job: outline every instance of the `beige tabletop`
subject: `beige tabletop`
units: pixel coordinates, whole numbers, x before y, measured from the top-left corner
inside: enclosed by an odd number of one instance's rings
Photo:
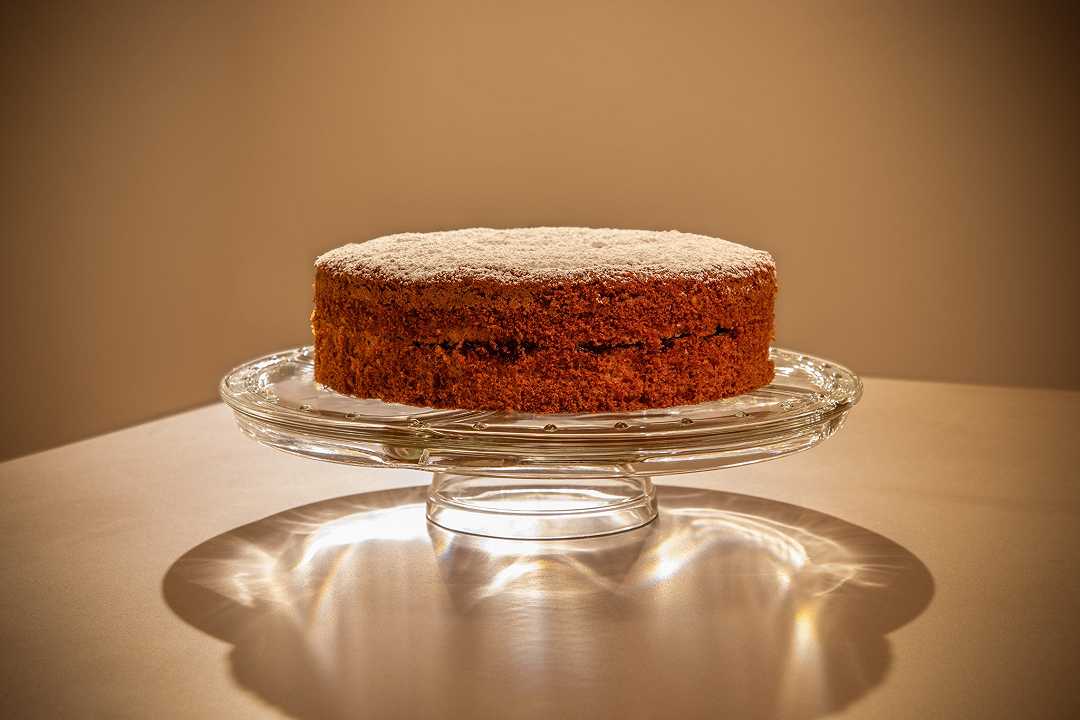
[[[752,466],[659,479],[661,517],[649,528],[591,541],[548,543],[481,540],[432,528],[423,521],[422,472],[334,466],[265,449],[241,435],[224,406],[207,407],[0,465],[2,560],[0,717],[220,717],[501,718],[534,717],[964,718],[1075,717],[1080,707],[1080,393],[870,380],[863,400],[838,434],[810,452]]]

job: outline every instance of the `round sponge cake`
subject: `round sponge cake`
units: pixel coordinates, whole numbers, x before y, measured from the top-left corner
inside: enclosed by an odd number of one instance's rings
[[[770,254],[707,236],[670,231],[564,228],[478,229],[396,234],[334,249],[316,259],[315,306],[311,321],[315,339],[315,380],[338,392],[418,406],[541,413],[607,412],[700,403],[746,392],[771,382],[773,370],[768,351],[772,336],[777,274]]]

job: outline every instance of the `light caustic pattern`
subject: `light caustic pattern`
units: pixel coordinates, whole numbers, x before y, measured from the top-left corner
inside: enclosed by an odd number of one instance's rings
[[[251,691],[298,716],[366,716],[389,703],[416,709],[416,716],[463,712],[499,698],[491,713],[504,718],[561,715],[582,704],[631,717],[678,711],[690,717],[724,712],[743,717],[813,718],[845,706],[880,681],[889,666],[888,632],[916,616],[932,596],[932,582],[922,564],[902,548],[876,534],[822,514],[780,503],[718,492],[661,487],[661,518],[639,530],[584,540],[535,541],[501,540],[456,534],[424,522],[424,489],[397,490],[331,501],[274,516],[209,541],[181,558],[166,577],[166,598],[184,620],[232,643],[232,673]],[[618,687],[648,687],[632,707],[621,703]]]

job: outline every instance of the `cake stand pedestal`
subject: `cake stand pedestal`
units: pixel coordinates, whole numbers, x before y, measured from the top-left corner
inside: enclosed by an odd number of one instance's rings
[[[583,537],[603,535],[639,527],[652,521],[657,515],[656,493],[649,476],[634,475],[606,478],[552,479],[462,475],[454,473],[435,472],[427,500],[427,518],[446,529],[493,537],[533,539]]]
[[[771,352],[777,375],[771,385],[741,396],[698,405],[618,413],[565,415],[561,416],[418,408],[341,395],[314,382],[312,348],[303,347],[263,357],[234,369],[222,381],[219,391],[245,433],[263,444],[306,457],[363,466],[419,469],[434,473],[427,500],[427,519],[446,529],[491,537],[523,539],[553,539],[605,535],[642,526],[657,517],[657,504],[651,477],[721,468],[771,459],[812,447],[836,431],[861,395],[861,382],[850,370],[829,361],[774,347]]]

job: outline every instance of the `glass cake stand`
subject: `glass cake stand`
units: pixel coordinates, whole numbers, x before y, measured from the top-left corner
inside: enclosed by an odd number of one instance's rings
[[[721,468],[767,460],[810,448],[836,432],[862,393],[861,381],[851,370],[822,359],[782,349],[770,350],[777,371],[772,384],[738,397],[697,405],[616,413],[552,415],[419,408],[341,395],[314,382],[312,348],[302,347],[265,356],[235,368],[223,378],[219,391],[245,433],[263,444],[306,457],[361,466],[419,469],[434,473],[427,497],[427,518],[445,529],[499,538],[548,539],[605,535],[645,525],[657,516],[657,503],[651,477]]]

